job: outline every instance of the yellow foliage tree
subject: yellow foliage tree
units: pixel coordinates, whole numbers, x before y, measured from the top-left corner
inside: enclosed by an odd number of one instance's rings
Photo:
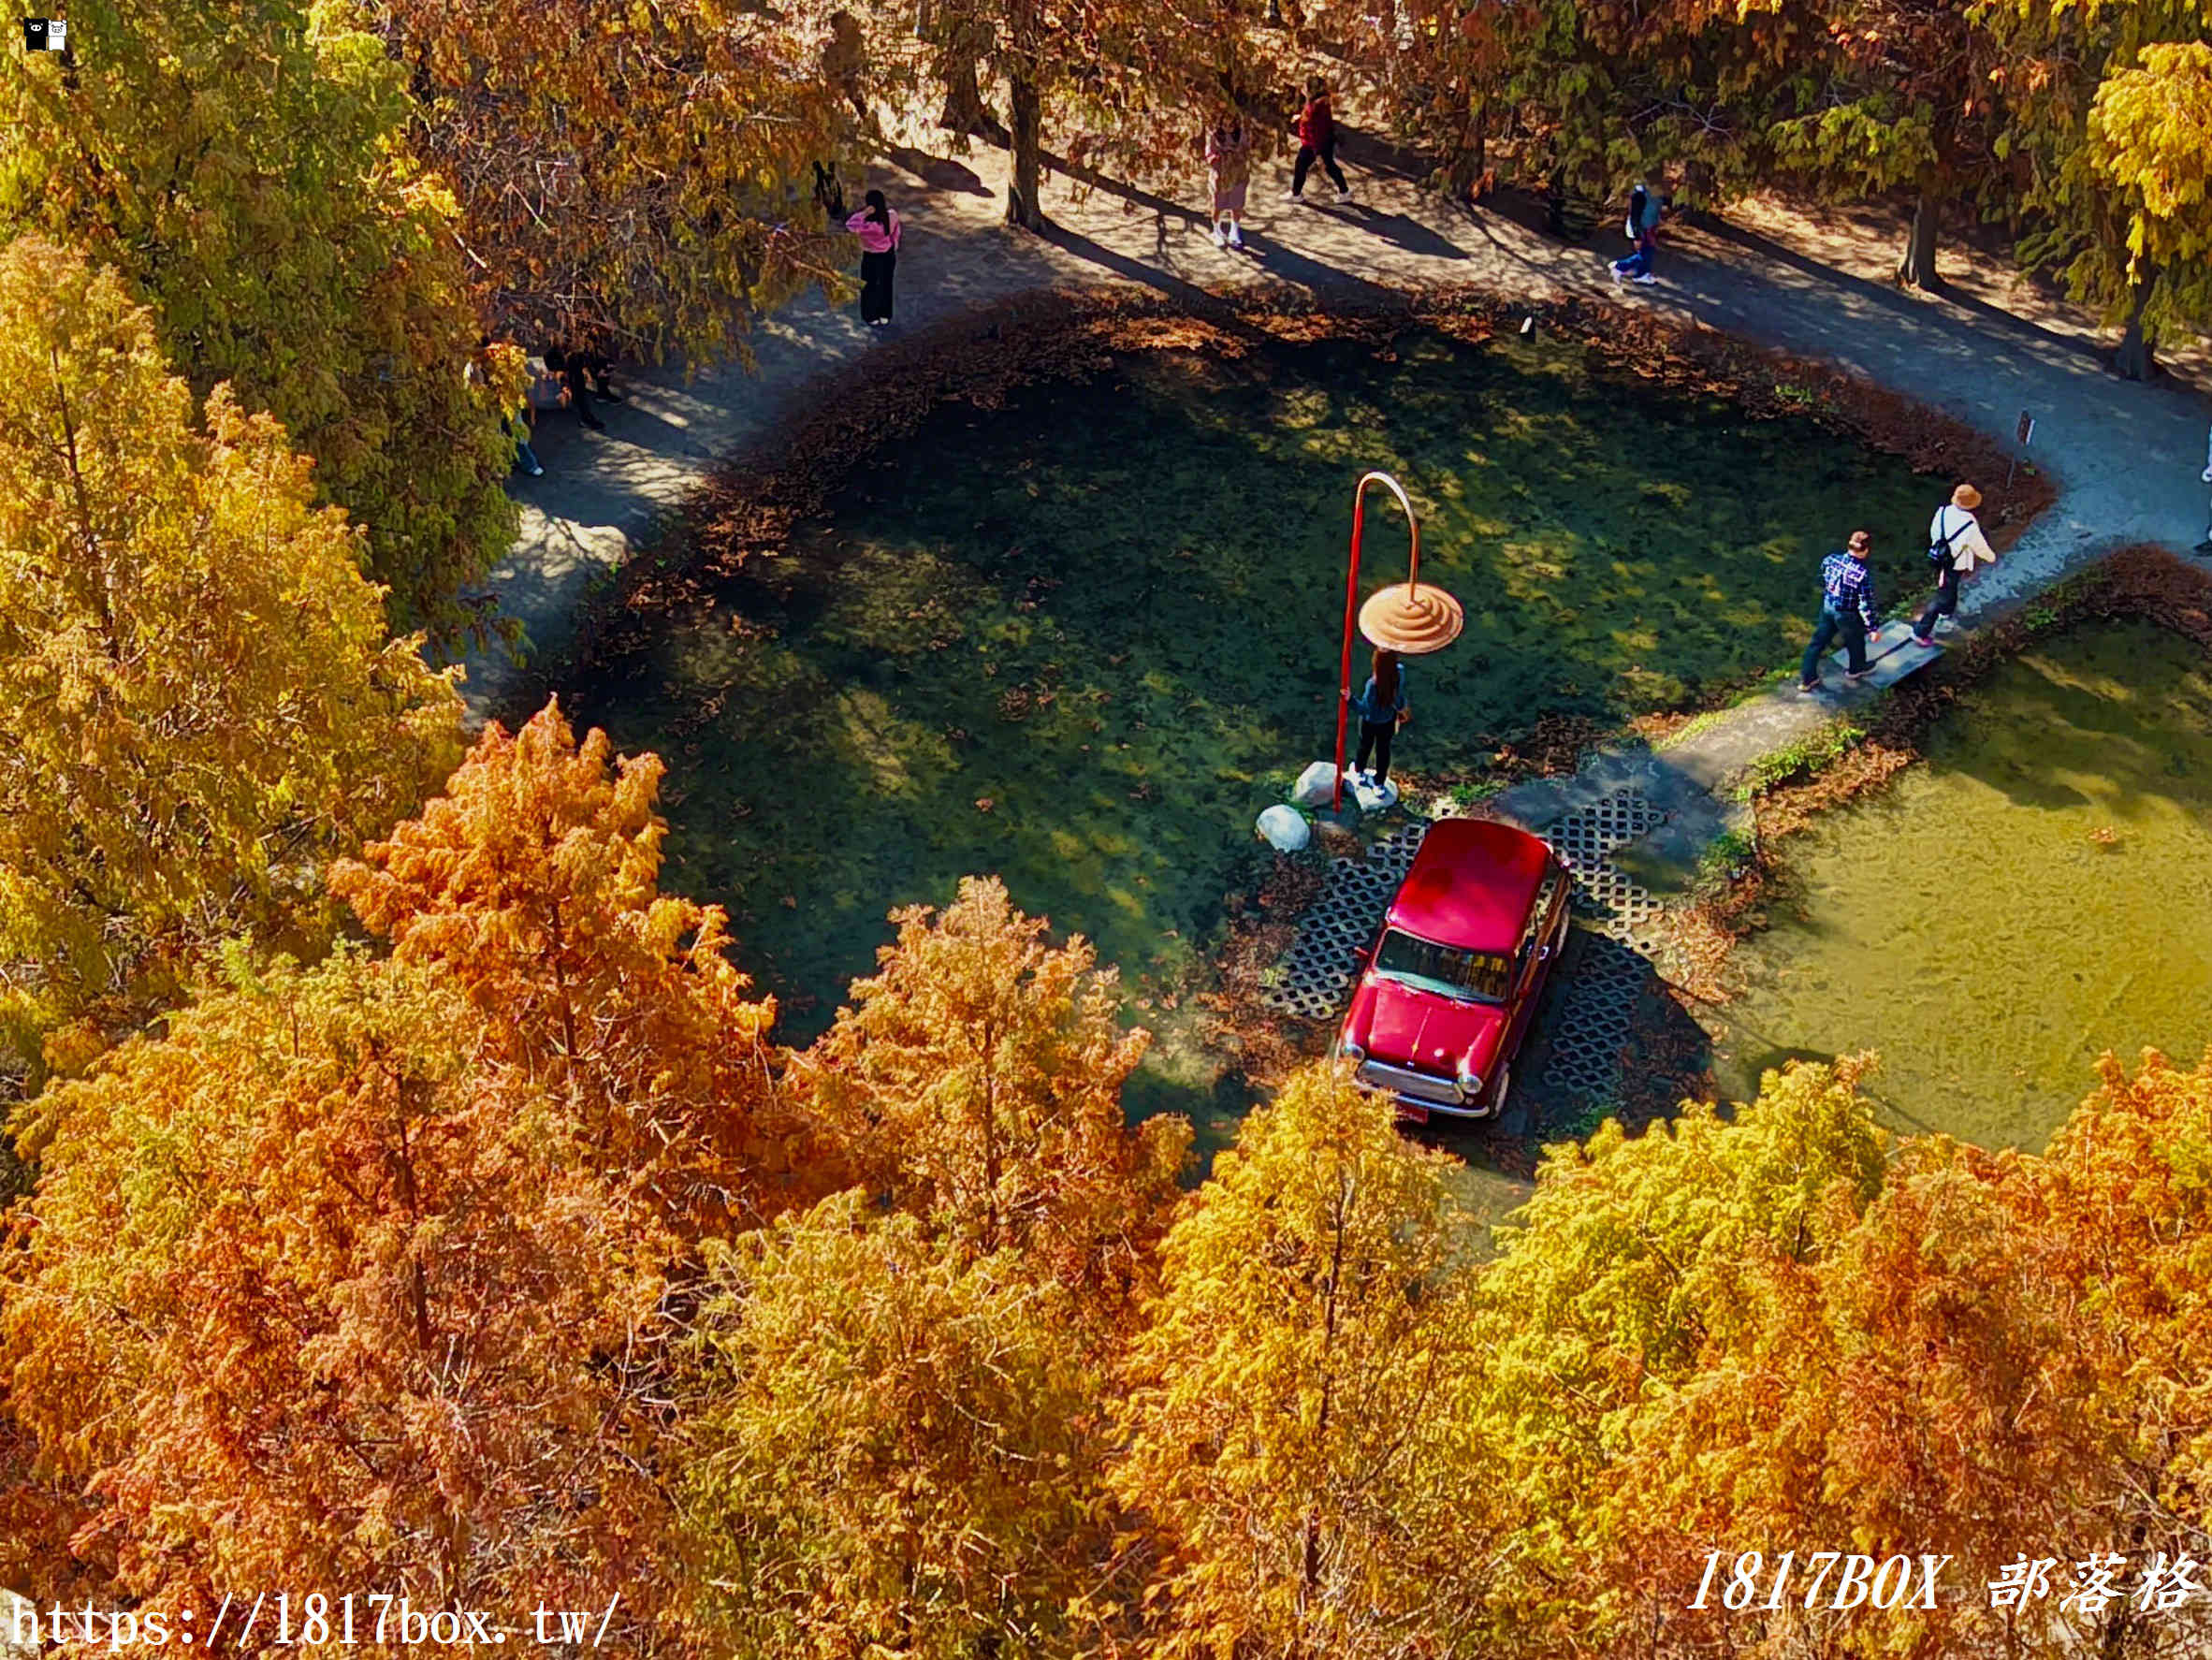
[[[794,1059],[794,1075],[870,1184],[979,1253],[1014,1247],[1066,1284],[1129,1285],[1173,1198],[1191,1138],[1186,1119],[1158,1117],[1129,1132],[1121,1114],[1120,1086],[1141,1059],[1148,1035],[1121,1028],[1115,972],[1095,970],[1093,948],[1079,936],[1057,949],[1044,943],[1047,924],[1016,911],[997,879],[967,879],[941,917],[920,906],[893,913],[899,939],[880,953],[879,973],[852,983],[852,1003],[815,1045]]]
[[[911,1214],[880,1214],[849,1192],[717,1251],[712,1292],[699,1314],[683,1493],[700,1630],[715,1653],[839,1660],[895,1654],[923,1660],[1074,1653],[1087,1622],[1081,1592],[1107,1550],[1098,1483],[1105,1449],[1099,1377],[1068,1338],[1070,1295],[1010,1252],[977,1258],[956,1240],[930,1237]]]
[[[1357,1091],[1340,1071],[1316,1065],[1295,1075],[1274,1103],[1256,1111],[1163,1245],[1163,1287],[1131,1351],[1120,1423],[1127,1448],[1110,1480],[1118,1500],[1154,1530],[1161,1568],[1148,1594],[1159,1654],[1347,1659],[1448,1653],[1474,1623],[1488,1527],[1485,1467],[1456,1395],[1479,1363],[1471,1347],[1469,1222],[1449,1196],[1450,1160],[1402,1138],[1387,1100]]]
[[[371,532],[353,551],[386,590],[392,621],[448,638],[483,623],[460,595],[511,544],[517,519],[502,486],[515,453],[490,393],[463,377],[477,330],[447,192],[416,165],[402,142],[409,108],[403,75],[351,21],[349,7],[322,0],[124,0],[76,15],[67,54],[0,53],[0,238],[36,230],[81,247],[123,274],[134,297],[149,304],[165,350],[198,393],[229,381],[242,408],[273,413],[299,450],[315,458],[318,501],[338,503]]]
[[[614,759],[610,740],[595,728],[579,743],[555,702],[511,736],[494,722],[424,812],[333,870],[329,883],[401,960],[445,968],[485,1018],[493,1059],[571,1099],[599,1144],[691,1235],[722,1231],[841,1186],[838,1167],[771,1074],[773,999],[750,1000],[751,982],[732,965],[723,910],[658,891],[665,823],[654,809],[662,765],[654,754]]]
[[[2212,42],[2196,39],[2144,46],[2134,62],[2115,62],[2095,92],[2083,149],[2107,232],[2104,241],[2077,256],[2069,273],[2076,294],[2104,301],[2108,320],[2118,320],[2124,294],[2129,334],[2121,353],[2139,350],[2146,364],[2149,346],[2162,335],[2212,328]],[[2200,10],[2183,25],[2203,29],[2212,18]],[[2142,370],[2123,361],[2123,371],[2141,375]]]
[[[1939,1137],[1910,1138],[1889,1156],[1856,1087],[1858,1062],[1787,1068],[1730,1122],[1705,1106],[1634,1142],[1608,1128],[1584,1151],[1555,1148],[1504,1258],[1485,1274],[1481,1303],[1492,1352],[1476,1391],[1477,1431],[1506,1461],[1514,1573],[1501,1580],[1492,1606],[1494,1653],[1706,1654],[1716,1650],[1910,1660],[2175,1642],[2181,1653],[2205,1634],[2189,1611],[2151,1612],[2131,1595],[2154,1556],[2201,1558],[2212,1260],[2212,1065],[2186,1074],[2152,1055],[2132,1080],[2117,1065],[2042,1156],[1986,1152]],[[1869,1614],[1834,1571],[1821,1588],[1815,1551],[1906,1560],[1906,1605]],[[2102,1610],[2062,1606],[2072,1565],[2108,1551],[2128,1559],[2121,1597]],[[1984,1590],[2023,1554],[2054,1558],[2057,1593],[1999,1609]],[[1743,1551],[1762,1551],[1753,1597],[1725,1604]],[[1930,1558],[1940,1560],[1940,1595],[1919,1605]],[[1694,1607],[1710,1559],[1720,1574]]]
[[[2152,1552],[2205,1559],[2204,1542],[2212,1530],[2212,1053],[2188,1070],[2147,1049],[2132,1076],[2110,1055],[2101,1062],[2103,1084],[2057,1132],[2037,1169],[2036,1204],[2022,1207],[2030,1225],[2047,1232],[2066,1255],[2066,1342],[2093,1375],[2085,1401],[2109,1439],[2109,1464],[2101,1480],[2074,1483],[2068,1496],[2103,1533],[2100,1549],[2140,1559]],[[2178,1624],[2173,1612],[2150,1613],[2129,1605],[2113,1610],[2105,1653],[2124,1653],[2129,1640],[2158,1640]],[[2198,1647],[2212,1641],[2212,1619],[2197,1608],[2191,1635]]]
[[[1648,1631],[1659,1598],[1671,1614],[1698,1581],[1692,1529],[1648,1504],[1649,1471],[1630,1477],[1639,1410],[1652,1398],[1695,1384],[1713,1357],[1743,1351],[1768,1362],[1758,1343],[1769,1331],[1805,1332],[1794,1320],[1818,1301],[1805,1275],[1855,1223],[1881,1186],[1886,1143],[1856,1088],[1860,1064],[1842,1061],[1768,1074],[1759,1098],[1727,1120],[1711,1104],[1687,1103],[1679,1118],[1631,1139],[1610,1121],[1583,1146],[1551,1147],[1533,1195],[1482,1280],[1479,1316],[1488,1353],[1473,1407],[1475,1431],[1501,1460],[1513,1498],[1518,1572],[1500,1590],[1494,1610],[1514,1648],[1550,1653],[1568,1641],[1602,1646],[1609,1634]],[[1719,1496],[1739,1492],[1729,1463],[1750,1458],[1715,1434],[1720,1452],[1684,1478]],[[1777,1508],[1804,1494],[1794,1488],[1772,1499]]]
[[[448,679],[427,669],[414,640],[387,640],[378,591],[358,574],[360,534],[338,511],[313,508],[309,466],[271,418],[243,414],[222,386],[208,399],[203,429],[190,389],[168,371],[149,313],[130,303],[116,277],[36,237],[0,247],[0,703],[10,735],[0,750],[0,1041],[36,1070],[43,1034],[80,1019],[91,1035],[132,1023],[176,991],[212,940],[236,931],[297,944],[320,938],[327,919],[319,866],[410,810],[458,754],[458,701]],[[83,1054],[85,1040],[66,1038],[56,1057]]]

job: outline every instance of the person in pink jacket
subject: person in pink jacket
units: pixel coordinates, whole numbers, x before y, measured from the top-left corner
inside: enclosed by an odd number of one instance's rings
[[[872,327],[885,327],[892,321],[894,277],[901,227],[898,215],[889,209],[882,191],[871,189],[866,193],[864,209],[847,219],[846,228],[859,237],[863,250],[861,270],[863,284],[861,306],[864,321]]]
[[[1250,145],[1241,114],[1232,109],[1227,110],[1209,126],[1202,151],[1209,169],[1213,226],[1212,240],[1216,246],[1241,250],[1245,246],[1241,228],[1249,181]]]

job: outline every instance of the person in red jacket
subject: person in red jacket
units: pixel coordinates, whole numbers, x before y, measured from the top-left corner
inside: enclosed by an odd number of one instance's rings
[[[1317,158],[1334,185],[1340,198],[1349,197],[1348,184],[1335,159],[1336,136],[1328,84],[1317,75],[1307,81],[1307,101],[1296,124],[1300,146],[1294,167],[1293,183],[1288,197],[1292,200],[1303,200],[1302,190],[1309,171]]]

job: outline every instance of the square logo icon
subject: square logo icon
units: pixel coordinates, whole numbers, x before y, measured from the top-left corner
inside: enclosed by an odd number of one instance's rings
[[[22,22],[26,51],[42,51],[48,50],[49,26],[48,20],[40,18],[25,18]]]

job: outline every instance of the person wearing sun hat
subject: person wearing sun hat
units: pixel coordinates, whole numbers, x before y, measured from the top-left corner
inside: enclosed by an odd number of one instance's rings
[[[1980,564],[1997,560],[1973,512],[1982,502],[1981,493],[1969,482],[1957,486],[1949,502],[1938,509],[1929,529],[1929,558],[1938,575],[1938,591],[1913,628],[1914,642],[1926,648],[1934,646],[1933,631],[1940,617],[1956,617],[1960,586]]]

